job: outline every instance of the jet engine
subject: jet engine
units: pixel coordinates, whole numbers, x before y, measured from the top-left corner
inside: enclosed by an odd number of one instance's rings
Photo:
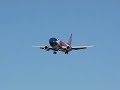
[[[66,48],[67,51],[70,51],[71,49],[70,45],[69,47],[68,45]]]
[[[45,46],[44,49],[47,51],[49,51],[49,46]]]

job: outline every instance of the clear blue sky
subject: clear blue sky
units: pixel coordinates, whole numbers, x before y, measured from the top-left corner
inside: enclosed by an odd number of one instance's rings
[[[0,90],[120,90],[120,0],[102,0],[96,1],[98,0],[1,0],[0,3]],[[78,51],[74,51],[66,55],[63,53],[58,53],[57,55],[53,55],[52,52],[47,52],[43,50],[32,48],[32,45],[49,45],[48,41],[50,37],[55,37],[67,42],[69,37],[72,32],[73,34],[73,45],[95,45],[95,48],[91,48],[84,50]]]

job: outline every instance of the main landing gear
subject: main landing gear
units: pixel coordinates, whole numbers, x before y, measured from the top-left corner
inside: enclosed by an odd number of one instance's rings
[[[68,54],[68,52],[65,52],[65,54]]]
[[[57,54],[58,53],[54,51],[53,54]],[[65,52],[65,54],[68,54],[68,52]]]

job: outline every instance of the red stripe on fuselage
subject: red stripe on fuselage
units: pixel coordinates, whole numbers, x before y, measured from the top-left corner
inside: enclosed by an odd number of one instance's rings
[[[60,42],[61,47],[62,46],[67,46],[65,47],[69,46],[65,43],[61,41]]]

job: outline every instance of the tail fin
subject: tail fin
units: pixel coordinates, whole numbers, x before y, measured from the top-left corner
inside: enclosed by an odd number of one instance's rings
[[[72,42],[72,34],[71,34],[69,39],[68,44],[69,45],[71,46]]]

